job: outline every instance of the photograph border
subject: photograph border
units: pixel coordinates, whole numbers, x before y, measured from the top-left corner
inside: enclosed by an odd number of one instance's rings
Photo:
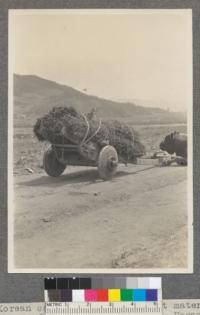
[[[199,228],[200,216],[199,208],[200,202],[200,170],[199,166],[200,154],[200,127],[199,123],[200,119],[200,91],[199,87],[200,77],[200,12],[200,2],[196,0],[102,0],[77,0],[73,1],[63,0],[41,0],[37,2],[34,0],[8,0],[0,2],[0,71],[1,75],[0,96],[0,141],[1,145],[0,156],[1,165],[0,170],[0,175],[1,179],[0,184],[0,256],[1,260],[0,267],[0,301],[5,303],[18,302],[36,302],[43,301],[43,285],[44,279],[47,275],[42,273],[38,274],[8,274],[7,269],[7,225],[8,221],[7,208],[7,164],[8,148],[7,143],[8,139],[7,134],[8,124],[7,120],[8,116],[8,97],[7,93],[8,87],[8,9],[47,9],[45,8],[61,9],[98,8],[111,9],[109,8],[140,9],[144,8],[151,9],[160,9],[191,8],[193,11],[193,149],[193,166],[194,212],[193,216],[194,220],[193,224],[194,230],[194,269],[193,274],[161,274],[162,280],[163,299],[199,299],[200,290],[199,286],[200,280],[200,232]],[[67,276],[81,276],[81,274],[69,274]],[[56,277],[56,274],[49,274],[49,276]],[[89,277],[94,274],[88,274]]]

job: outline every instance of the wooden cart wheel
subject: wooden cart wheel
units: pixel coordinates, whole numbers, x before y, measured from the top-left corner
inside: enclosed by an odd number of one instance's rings
[[[44,152],[43,163],[44,168],[46,172],[49,176],[56,177],[60,176],[64,171],[66,167],[66,165],[61,163],[61,162],[57,159],[55,151],[50,147]]]
[[[100,177],[104,180],[108,180],[112,179],[112,178],[116,172],[117,168],[118,160],[118,156],[116,151],[114,147],[110,145],[106,145],[108,146],[103,147],[101,151],[100,152],[98,160],[98,169]]]

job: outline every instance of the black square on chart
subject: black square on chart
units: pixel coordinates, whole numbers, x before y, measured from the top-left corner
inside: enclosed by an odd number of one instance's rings
[[[79,278],[70,278],[69,281],[69,289],[79,289]]]
[[[68,289],[69,287],[69,278],[58,278],[57,281],[57,289]]]
[[[80,289],[91,289],[91,278],[80,278]]]
[[[45,290],[56,289],[56,278],[45,278],[44,280],[44,284]]]

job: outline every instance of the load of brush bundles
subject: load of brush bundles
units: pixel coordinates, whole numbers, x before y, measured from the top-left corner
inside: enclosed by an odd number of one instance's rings
[[[137,157],[141,156],[145,153],[145,149],[142,143],[140,142],[138,133],[133,129],[122,123],[116,120],[114,121],[103,121],[93,118],[91,114],[85,115],[79,112],[72,107],[54,107],[49,113],[36,121],[34,128],[34,132],[39,141],[48,141],[53,144],[75,144],[80,145],[81,153],[84,157],[95,161],[98,156],[99,151],[106,143],[114,146],[118,154],[120,160],[125,163],[130,162],[135,162]]]

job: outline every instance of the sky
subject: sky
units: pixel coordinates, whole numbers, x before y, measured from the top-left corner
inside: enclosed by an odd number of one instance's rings
[[[33,74],[73,87],[86,93],[113,100],[137,100],[147,106],[154,106],[175,111],[185,111],[192,103],[192,16],[191,10],[11,10],[9,18],[9,57],[10,71],[19,74]]]

